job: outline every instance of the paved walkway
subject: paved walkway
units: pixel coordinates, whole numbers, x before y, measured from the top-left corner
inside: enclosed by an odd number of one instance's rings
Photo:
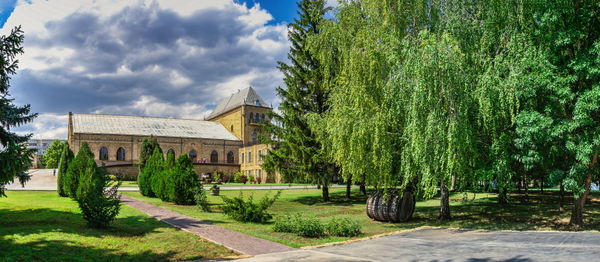
[[[256,255],[279,252],[291,251],[295,249],[285,245],[261,239],[208,223],[204,221],[193,218],[174,212],[164,209],[148,203],[143,202],[124,195],[122,195],[121,200],[124,204],[140,210],[157,219],[173,226],[197,235],[203,238],[226,247],[239,253],[249,255]]]
[[[241,260],[246,262],[257,261],[265,262],[282,261],[409,261],[451,261],[484,262],[499,261],[522,262],[545,261],[598,261],[600,257],[600,233],[586,232],[574,232],[490,231],[442,229],[421,229],[373,239],[340,245],[263,255]]]
[[[23,191],[55,191],[57,187],[56,181],[56,177],[52,169],[32,169],[27,172],[32,176],[31,180],[26,183],[25,187],[23,187],[17,182],[6,185],[8,190]],[[222,190],[274,190],[297,189],[316,189],[317,185],[264,185],[242,186],[229,186],[223,185],[219,187]],[[138,187],[120,187],[118,191],[126,191],[130,192],[135,191],[139,191]],[[345,185],[332,185],[331,188],[336,188],[345,187]],[[205,187],[205,189],[209,189],[209,187]]]

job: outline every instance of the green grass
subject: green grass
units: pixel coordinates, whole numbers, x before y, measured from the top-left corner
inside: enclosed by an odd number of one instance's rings
[[[245,183],[247,184],[239,183],[221,183],[223,184],[219,184],[219,186],[279,186],[300,185],[307,185],[309,184],[292,183],[288,184],[284,183],[267,183],[257,184]],[[137,181],[122,181],[122,187],[137,187],[138,185]],[[212,184],[206,184],[205,183],[204,188],[212,186]]]
[[[101,230],[88,228],[75,202],[67,198],[58,197],[55,192],[25,191],[7,191],[7,198],[0,198],[0,261],[146,261],[189,260],[219,258],[236,254],[220,246],[204,240],[192,234],[177,229],[156,220],[128,206],[123,206],[119,216],[109,229]]]
[[[280,198],[269,211],[276,217],[290,214],[299,213],[305,216],[314,216],[325,222],[333,216],[345,216],[356,220],[362,224],[362,235],[357,238],[425,226],[457,228],[496,230],[566,230],[571,229],[567,226],[572,198],[565,198],[565,208],[561,210],[558,203],[559,197],[555,194],[542,196],[530,193],[528,203],[524,202],[523,195],[512,195],[511,204],[507,206],[497,204],[496,195],[482,193],[465,195],[461,193],[453,194],[451,198],[452,221],[439,221],[437,218],[439,206],[439,200],[435,199],[418,202],[413,219],[407,222],[394,224],[372,221],[366,216],[365,209],[366,197],[360,195],[354,190],[351,201],[345,198],[344,189],[340,188],[331,189],[332,202],[326,203],[321,202],[320,190],[312,189],[305,189],[283,190]],[[160,201],[159,199],[143,197],[138,192],[126,192],[125,194],[170,210],[211,222],[241,232],[261,238],[282,243],[294,247],[312,246],[332,242],[343,241],[351,239],[346,237],[304,238],[288,233],[278,233],[272,231],[272,223],[260,224],[236,222],[221,213],[219,206],[223,203],[220,197],[208,196],[214,212],[209,213],[203,212],[194,206],[180,206]],[[594,200],[586,205],[586,221],[588,230],[600,230],[600,200]],[[258,199],[267,193],[274,194],[276,190],[257,190],[253,191],[243,191],[245,196],[252,194]],[[221,195],[236,196],[241,191],[221,191]],[[597,199],[599,195],[593,195]]]

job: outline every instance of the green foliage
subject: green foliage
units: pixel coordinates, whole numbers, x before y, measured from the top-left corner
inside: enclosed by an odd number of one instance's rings
[[[327,230],[328,234],[335,236],[346,237],[352,237],[357,236],[361,234],[361,224],[355,220],[345,217],[334,217],[325,226]]]
[[[84,218],[90,227],[97,228],[106,228],[116,217],[120,210],[120,205],[119,196],[117,190],[121,183],[114,184],[107,175],[104,167],[97,168],[94,160],[87,158],[88,164],[81,175],[77,191],[77,195],[76,199],[82,212]]]
[[[323,69],[315,55],[308,47],[308,42],[310,37],[321,33],[321,25],[325,22],[324,16],[328,10],[325,6],[325,0],[303,0],[298,2],[299,18],[293,23],[289,24],[288,38],[291,42],[291,47],[288,55],[290,63],[279,62],[279,69],[284,75],[285,87],[276,88],[277,94],[282,100],[279,109],[281,114],[271,114],[270,117],[277,123],[268,123],[262,126],[269,136],[261,138],[263,142],[273,145],[273,149],[266,155],[262,167],[268,172],[279,172],[286,181],[302,181],[316,183],[325,187],[329,184],[333,176],[337,175],[338,171],[336,167],[325,153],[325,149],[316,136],[315,132],[309,127],[307,115],[311,114],[322,115],[328,110],[329,89],[325,84]],[[324,189],[323,199],[328,202],[329,197]]]
[[[149,138],[145,138],[142,142],[141,146],[140,147],[140,153],[138,162],[140,170],[140,171],[143,170],[148,160],[154,153],[154,151],[158,149],[161,154],[162,150],[156,138],[152,137]]]
[[[165,166],[162,153],[157,146],[156,148],[155,146],[153,154],[146,160],[144,167],[141,171],[138,177],[138,184],[141,195],[152,197],[156,196],[156,192],[153,191],[153,188],[159,190],[158,188],[162,188],[160,184],[164,181],[160,177],[162,171]]]
[[[250,195],[246,201],[244,198],[242,191],[238,197],[230,198],[222,196],[224,202],[223,211],[226,215],[237,221],[244,222],[264,223],[265,222],[272,218],[272,217],[267,211],[279,197],[282,191],[278,191],[272,198],[268,195],[266,195],[257,203],[254,202],[253,195]]]
[[[238,172],[233,175],[233,179],[234,183],[243,183],[245,184],[247,180],[246,176],[241,172]]]
[[[251,174],[251,175],[248,176],[248,181],[249,179],[250,183],[254,183],[255,181],[255,176]]]
[[[192,162],[192,160],[187,154],[183,154],[178,157],[173,176],[173,192],[172,201],[177,204],[182,205],[191,205],[195,204],[195,196],[198,188],[200,184],[198,177],[195,171]]]
[[[48,168],[58,168],[59,163],[64,144],[66,144],[66,142],[64,142],[64,143],[59,140],[54,140],[47,150],[45,154],[44,153],[43,158],[45,162],[45,167]]]
[[[61,154],[59,163],[58,167],[57,178],[57,191],[60,197],[68,197],[67,188],[65,185],[65,182],[67,174],[68,167],[74,157],[74,155],[67,142],[61,144]]]
[[[73,160],[68,162],[68,166],[66,174],[63,179],[64,192],[70,197],[76,199],[77,197],[77,191],[79,186],[80,178],[90,170],[96,167],[96,164],[94,160],[94,155],[90,149],[88,143],[84,141],[81,144],[80,149],[76,156]]]
[[[281,217],[277,217],[274,222],[273,227],[273,231],[278,232],[290,233],[294,233],[298,230],[296,230],[297,226],[299,223],[298,222],[301,218],[299,214],[294,214],[296,215],[286,215]]]
[[[209,212],[211,211],[210,207],[210,203],[209,203],[206,191],[203,188],[201,182],[196,190],[195,197],[194,195],[195,202],[199,209],[205,212]]]
[[[300,236],[307,237],[316,238],[324,236],[326,233],[325,227],[319,219],[312,217],[307,218],[298,216],[294,219],[296,224],[294,228],[294,233]]]
[[[24,144],[32,135],[20,135],[10,132],[10,128],[23,125],[32,121],[38,114],[30,114],[30,105],[18,106],[14,105],[9,93],[11,75],[15,75],[18,68],[18,63],[17,56],[23,53],[22,43],[24,38],[23,33],[20,27],[13,28],[8,36],[0,36],[0,196],[6,196],[4,185],[13,182],[13,178],[17,178],[22,185],[30,179],[26,172],[31,164],[32,160],[33,150],[28,149]]]

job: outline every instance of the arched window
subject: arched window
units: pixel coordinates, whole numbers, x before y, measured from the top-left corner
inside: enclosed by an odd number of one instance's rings
[[[254,120],[254,113],[250,113],[249,122],[250,123],[252,123]]]
[[[229,153],[228,151],[227,158],[227,163],[234,163],[234,154],[231,150]]]
[[[99,160],[106,160],[104,161],[108,160],[108,149],[105,147],[101,147],[99,154]]]
[[[197,153],[193,148],[189,153],[189,157],[190,157],[193,163],[195,163],[197,158]]]
[[[117,150],[117,158],[116,156],[117,161],[125,161],[125,149],[121,147]]]
[[[266,117],[265,114],[262,114],[261,117],[261,122],[264,122]]]
[[[257,113],[255,116],[255,121],[258,123],[262,122],[261,121],[260,114]]]
[[[167,151],[167,155],[171,154],[175,155],[175,151],[171,148]]]
[[[211,153],[210,159],[211,163],[217,163],[218,161],[218,155],[217,151],[213,150]]]

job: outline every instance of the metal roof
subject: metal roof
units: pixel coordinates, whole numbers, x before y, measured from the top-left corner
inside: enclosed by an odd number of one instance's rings
[[[239,139],[232,134],[224,127],[220,123],[216,122],[197,120],[150,117],[111,115],[86,114],[72,114],[73,133],[100,134],[127,135],[144,136],[170,137],[187,138],[197,138],[227,140],[232,140],[239,141]]]
[[[211,119],[216,117],[233,109],[243,105],[249,105],[270,108],[256,92],[251,86],[247,88],[242,90],[237,93],[231,95],[231,96],[220,101],[213,111],[208,117],[207,119]]]

